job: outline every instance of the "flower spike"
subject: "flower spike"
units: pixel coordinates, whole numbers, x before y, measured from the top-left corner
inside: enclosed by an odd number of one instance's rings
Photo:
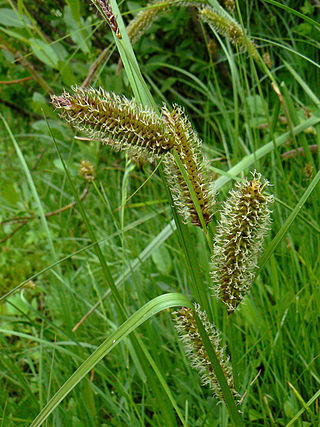
[[[103,18],[105,18],[108,23],[109,23],[110,27],[114,32],[116,36],[120,39],[122,39],[118,25],[118,24],[114,15],[110,4],[108,0],[91,0],[93,4],[97,7],[98,10],[101,14]]]
[[[151,161],[169,150],[173,147],[173,141],[171,136],[166,129],[166,123],[152,110],[139,106],[135,101],[107,92],[102,89],[84,89],[76,87],[72,94],[65,92],[60,96],[52,96],[51,99],[53,104],[59,111],[60,116],[77,129],[86,133],[90,138],[99,140],[117,150],[129,150],[132,155],[139,154],[146,157]]]
[[[185,351],[191,362],[192,367],[196,369],[201,376],[201,381],[202,385],[207,386],[212,390],[214,396],[221,401],[224,400],[222,391],[216,377],[206,350],[199,332],[193,310],[187,307],[183,307],[173,313],[176,328],[180,338],[184,345]],[[234,388],[233,381],[232,368],[228,356],[226,356],[226,348],[221,346],[221,338],[220,333],[208,319],[206,313],[201,311],[199,305],[195,303],[195,311],[199,317],[219,361],[221,367],[223,371],[230,390],[236,399],[238,395]]]
[[[236,184],[236,190],[231,190],[229,199],[225,202],[221,212],[221,217],[214,241],[214,250],[212,258],[214,269],[212,273],[212,278],[215,283],[214,290],[216,295],[226,306],[229,313],[236,309],[250,289],[254,280],[258,254],[262,247],[264,238],[270,222],[270,212],[269,207],[273,200],[273,196],[264,195],[265,188],[270,184],[266,181],[261,179],[261,174],[254,172],[252,181],[245,180]]]
[[[241,27],[239,23],[229,15],[221,8],[217,10],[209,6],[205,6],[199,10],[199,15],[201,19],[214,27],[218,33],[227,38],[233,45],[238,46],[244,50],[247,50],[256,60],[258,57],[257,49],[254,44],[250,38],[246,35],[245,30]]]
[[[173,2],[166,0],[154,0],[147,4],[147,7],[139,12],[135,18],[131,20],[127,28],[127,33],[130,40],[132,44],[136,43],[141,37],[151,26],[155,21],[161,17],[164,13],[168,11]]]
[[[152,110],[138,105],[135,101],[107,92],[102,89],[92,89],[75,88],[72,93],[64,92],[61,96],[51,96],[53,104],[59,112],[60,116],[77,129],[86,133],[93,140],[98,140],[118,150],[129,150],[131,156],[138,156],[150,161],[163,158],[165,166],[165,171],[173,196],[174,201],[185,222],[191,222],[195,225],[205,227],[211,220],[214,201],[213,183],[211,182],[201,150],[201,142],[181,108],[176,105],[171,113],[165,105],[161,111],[161,117]],[[175,158],[175,154],[179,156],[180,161],[185,173],[181,172]]]
[[[175,105],[173,111],[170,112],[165,105],[162,109],[162,115],[166,123],[169,132],[175,142],[174,147],[179,157],[194,191],[196,198],[206,225],[210,222],[212,217],[213,205],[215,201],[214,197],[213,184],[209,178],[207,168],[201,150],[201,142],[192,127],[190,122],[184,114],[183,110],[179,106]],[[193,199],[187,184],[179,169],[173,155],[169,152],[164,159],[166,176],[176,205],[185,222],[191,221],[194,225],[201,226],[201,222]]]

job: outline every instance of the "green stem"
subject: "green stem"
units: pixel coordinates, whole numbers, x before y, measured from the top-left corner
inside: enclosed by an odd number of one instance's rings
[[[226,318],[227,326],[227,332],[229,340],[229,346],[231,357],[233,375],[234,387],[236,391],[239,391],[239,372],[238,367],[239,359],[238,357],[239,351],[236,347],[235,340],[235,331],[233,326],[232,323],[233,316],[231,314],[227,314]]]
[[[185,262],[190,278],[189,286],[193,297],[207,314],[210,320],[213,320],[213,315],[208,296],[208,291],[202,279],[198,263],[193,249],[193,245],[189,236],[190,234],[187,226],[182,223],[180,217],[177,212],[174,205],[171,193],[164,175],[162,164],[159,169],[161,177],[167,192],[177,230],[178,236],[185,258]]]

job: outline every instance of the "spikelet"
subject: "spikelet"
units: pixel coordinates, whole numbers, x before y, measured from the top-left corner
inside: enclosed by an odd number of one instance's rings
[[[122,39],[116,18],[113,13],[111,6],[108,0],[91,0],[93,4],[97,7],[98,11],[101,13],[102,17],[106,19],[109,24],[111,28],[119,39]]]
[[[173,111],[170,112],[165,105],[162,109],[162,115],[167,124],[167,128],[174,142],[174,147],[179,157],[194,191],[206,225],[210,222],[212,215],[214,199],[213,183],[210,183],[206,166],[201,150],[201,143],[197,135],[183,111],[179,106],[175,105]],[[181,173],[177,164],[172,154],[168,153],[164,158],[165,170],[166,175],[174,200],[179,212],[186,223],[190,221],[195,225],[201,226],[201,222],[187,184]]]
[[[131,156],[138,156],[150,161],[160,158],[164,158],[165,171],[174,201],[184,221],[199,226],[207,225],[211,221],[214,199],[213,182],[210,182],[208,171],[201,150],[201,143],[191,125],[180,107],[174,106],[172,113],[164,106],[159,117],[153,110],[141,108],[135,102],[102,90],[75,88],[72,94],[65,92],[60,96],[51,96],[52,103],[59,111],[60,116],[79,130],[84,132],[93,140],[99,140],[117,150],[129,150]],[[174,155],[169,151],[174,149],[179,157],[193,191],[190,192],[188,185],[175,160]]]
[[[191,362],[192,367],[198,371],[201,377],[201,383],[205,386],[209,386],[215,397],[221,401],[224,400],[222,391],[218,382],[199,332],[194,315],[193,310],[187,307],[183,307],[173,313],[176,328],[180,338],[184,345],[185,351]],[[232,368],[228,356],[226,356],[226,348],[221,346],[221,337],[219,332],[212,323],[210,323],[205,312],[200,311],[200,306],[195,303],[195,310],[200,319],[202,324],[216,354],[230,390],[236,399],[238,395],[234,388],[233,381]]]
[[[212,273],[212,277],[215,284],[214,289],[216,297],[225,304],[229,313],[235,310],[250,289],[254,280],[258,254],[262,247],[264,238],[270,222],[270,212],[269,207],[273,200],[273,196],[264,195],[265,188],[269,185],[267,181],[261,179],[261,174],[254,172],[252,181],[245,180],[236,184],[236,189],[229,192],[230,196],[224,204],[220,213],[221,217],[214,240],[214,249],[212,258],[214,269]]]
[[[158,157],[172,148],[173,144],[172,137],[166,129],[166,122],[150,109],[144,108],[138,105],[132,100],[109,93],[100,88],[99,90],[91,89],[74,88],[72,94],[65,92],[60,96],[52,96],[51,99],[53,104],[59,111],[60,116],[77,129],[84,132],[92,139],[100,140],[103,143],[109,145],[117,150],[129,150],[131,155],[140,155],[144,156],[151,161]]]
[[[79,171],[81,176],[85,178],[88,182],[90,182],[94,181],[96,173],[94,165],[89,161],[87,160],[82,160],[80,164],[80,166]]]
[[[148,3],[145,9],[140,11],[137,15],[129,24],[127,28],[127,33],[130,40],[132,44],[136,43],[140,38],[151,26],[156,20],[160,18],[163,14],[169,10],[172,0],[155,0],[155,1]]]
[[[154,0],[147,4],[146,8],[140,11],[137,15],[129,24],[127,28],[127,33],[129,37],[132,44],[136,43],[146,31],[150,28],[152,24],[164,14],[168,12],[172,7],[198,7],[207,3],[206,0]]]
[[[264,52],[262,56],[264,62],[269,69],[271,69],[273,65],[273,63],[269,53],[268,52]]]
[[[224,0],[223,2],[223,6],[231,13],[233,13],[235,8],[235,1],[233,0]]]
[[[222,8],[218,10],[212,8],[208,6],[206,6],[199,10],[199,15],[201,19],[214,27],[219,34],[227,38],[232,44],[241,48],[249,52],[255,59],[258,58],[258,54],[256,48],[254,44],[246,34],[238,22],[227,14]]]

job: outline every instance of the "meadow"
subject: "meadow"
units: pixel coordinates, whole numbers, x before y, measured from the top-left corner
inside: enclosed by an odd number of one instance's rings
[[[203,426],[320,426],[320,339],[320,111],[319,91],[320,1],[274,0],[118,1],[48,0],[0,0],[0,426]],[[221,224],[232,227],[232,191],[247,189],[267,206],[263,218],[242,223],[246,236],[228,262],[243,263],[244,278],[231,296],[218,286],[223,278],[221,254],[226,240]],[[235,242],[244,236],[232,231]],[[188,355],[181,334],[189,346]],[[252,231],[253,246],[248,248]]]

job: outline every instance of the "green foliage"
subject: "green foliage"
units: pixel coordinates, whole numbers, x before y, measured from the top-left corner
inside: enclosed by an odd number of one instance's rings
[[[207,307],[208,317],[222,332],[222,344],[231,349],[234,380],[241,397],[241,410],[245,425],[261,426],[280,425],[315,426],[319,424],[318,395],[320,376],[318,333],[320,324],[319,307],[320,248],[319,227],[319,169],[320,117],[318,84],[319,12],[312,1],[262,1],[235,2],[234,17],[254,41],[260,55],[268,53],[270,69],[262,68],[246,53],[215,33],[205,24],[200,24],[193,8],[175,7],[174,13],[162,15],[134,46],[138,66],[157,105],[178,103],[184,107],[202,141],[212,177],[217,179],[218,203],[222,203],[230,188],[230,181],[255,168],[270,181],[275,198],[273,222],[258,276],[246,300],[232,316],[232,326],[222,305],[211,298],[210,251],[205,236],[195,227],[172,222],[171,201],[161,179],[161,168],[129,161],[124,154],[114,153],[94,142],[74,139],[74,133],[57,116],[49,104],[50,90],[58,94],[73,84],[82,85],[100,52],[106,48],[89,85],[139,100],[136,92],[149,99],[140,80],[132,87],[132,77],[121,65],[111,32],[86,1],[30,1],[6,2],[2,0],[0,6],[0,111],[13,135],[13,141],[2,119],[0,126],[1,183],[0,188],[0,286],[2,295],[23,283],[23,287],[0,302],[0,390],[1,424],[7,426],[29,426],[49,400],[84,362],[89,372],[57,407],[48,420],[48,425],[93,426],[154,426],[187,424],[191,426],[227,426],[231,423],[226,407],[218,403],[188,363],[168,312],[163,311],[142,324],[94,367],[90,358],[104,341],[118,333],[120,325],[133,314],[134,330],[138,325],[137,310],[165,293],[179,293],[191,298],[198,286],[197,300]],[[126,24],[148,2],[125,2],[118,5]],[[97,170],[95,180],[90,184],[79,172],[81,160],[89,160]],[[106,267],[113,278],[125,316],[117,308],[106,278]],[[86,224],[63,166],[65,162],[90,227]],[[95,311],[72,333],[75,326],[93,306]],[[296,149],[304,150],[306,155],[281,155]],[[209,233],[214,236],[217,220],[215,215]],[[271,85],[272,78],[281,92],[280,97]],[[1,82],[18,81],[27,77],[31,79],[9,84]],[[96,241],[100,242],[100,255],[96,251]],[[21,217],[29,218],[21,228]],[[90,191],[82,199],[87,184]],[[135,67],[127,50],[129,64]],[[52,136],[61,155],[59,159]]]

